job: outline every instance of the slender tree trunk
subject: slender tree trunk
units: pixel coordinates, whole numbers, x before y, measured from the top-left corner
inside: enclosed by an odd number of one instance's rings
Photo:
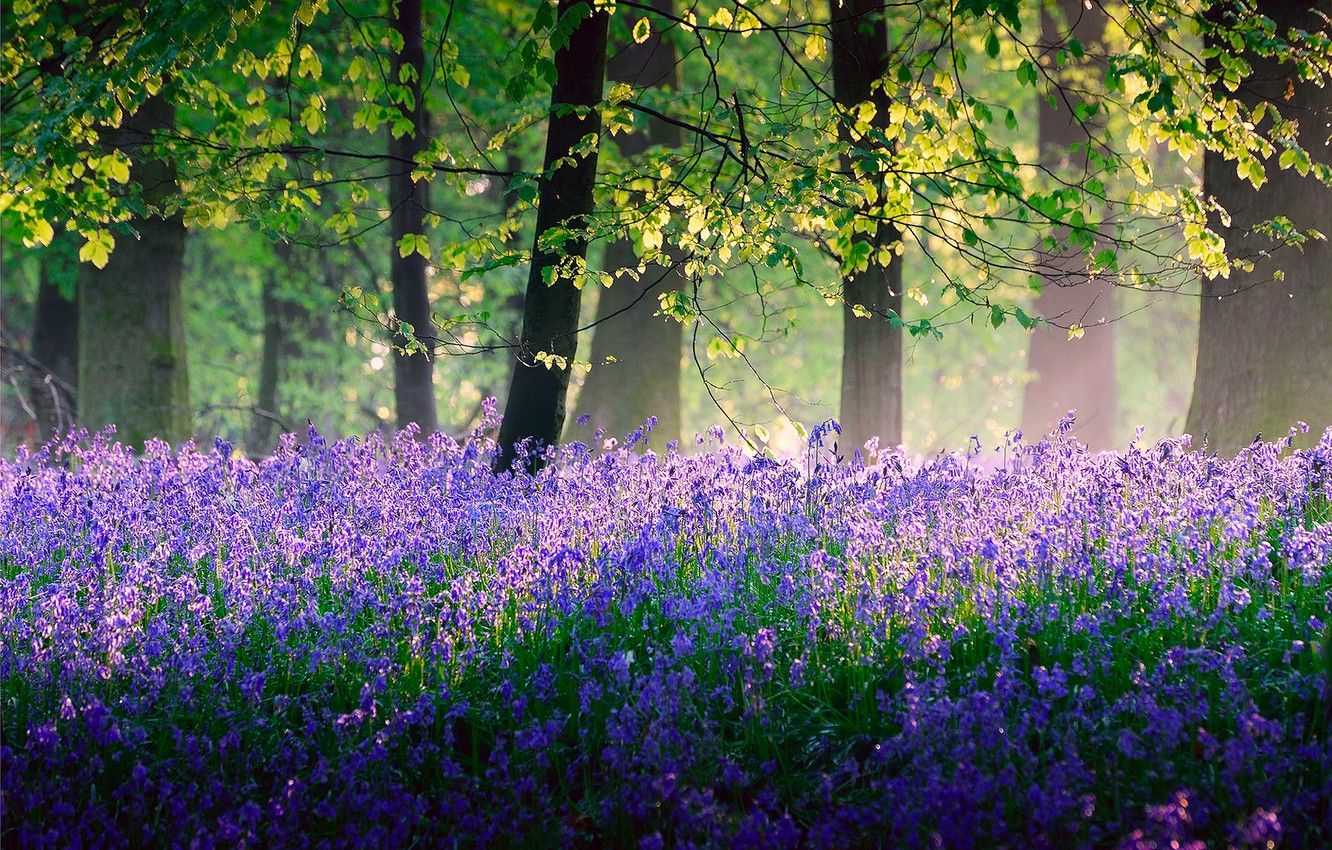
[[[1255,259],[1253,272],[1232,271],[1229,278],[1204,281],[1196,371],[1187,428],[1198,440],[1206,432],[1212,449],[1233,455],[1260,434],[1266,439],[1280,438],[1299,420],[1313,427],[1301,443],[1311,443],[1332,420],[1332,361],[1327,348],[1332,335],[1332,251],[1326,241],[1309,241],[1302,250],[1281,250],[1270,260],[1257,254],[1273,247],[1270,238],[1248,232],[1254,225],[1282,215],[1299,227],[1325,230],[1332,217],[1332,189],[1293,170],[1278,170],[1275,156],[1266,163],[1268,182],[1258,191],[1236,173],[1235,164],[1209,152],[1204,159],[1204,194],[1214,197],[1231,216],[1230,227],[1218,227],[1230,254]],[[1300,140],[1315,161],[1332,165],[1332,153],[1326,143],[1327,125],[1332,119],[1332,89],[1297,82],[1291,69],[1257,56],[1247,56],[1253,71],[1236,94],[1251,107],[1266,99],[1285,117],[1299,121]],[[1332,14],[1332,2],[1294,3],[1261,0],[1257,10],[1275,20],[1280,33],[1293,26],[1316,32],[1327,26],[1309,7]],[[1284,271],[1284,280],[1273,279],[1278,270]]]
[[[682,289],[687,282],[678,266],[670,267],[653,264],[637,282],[625,277],[600,292],[591,355],[593,365],[579,396],[579,410],[590,417],[590,425],[618,437],[643,426],[648,417],[657,417],[653,443],[661,445],[681,437],[681,352],[684,326],[671,318],[656,315],[661,294]],[[641,45],[631,41],[617,46],[607,64],[608,79],[631,84],[637,89],[654,86],[675,90],[679,85],[678,58],[673,45],[656,27]],[[645,130],[618,136],[619,149],[627,157],[638,155],[654,144],[675,148],[682,144],[680,127],[653,118]],[[606,246],[604,269],[613,273],[640,263],[631,239],[622,238]],[[674,0],[654,0],[653,5],[665,15],[674,17]],[[616,362],[604,366],[609,356]]]
[[[57,280],[61,275],[74,273],[77,260],[68,249],[71,241],[61,236],[49,246],[40,258],[39,289],[34,316],[31,344],[31,358],[46,372],[33,375],[30,385],[31,406],[36,413],[38,440],[44,442],[72,427],[76,421],[76,390],[78,381],[78,300],[65,297]]]
[[[1104,277],[1088,278],[1085,255],[1075,250],[1044,254],[1040,259],[1044,280],[1034,311],[1057,324],[1040,326],[1031,333],[1028,369],[1036,375],[1025,389],[1021,427],[1030,438],[1050,431],[1069,410],[1076,411],[1075,435],[1092,450],[1112,449],[1118,442],[1118,399],[1115,362],[1115,325],[1097,325],[1099,318],[1114,318],[1114,282]],[[1038,127],[1041,164],[1051,172],[1075,183],[1084,179],[1088,164],[1087,149],[1090,140],[1086,129],[1073,116],[1069,106],[1062,98],[1053,107],[1045,97],[1038,97]],[[1049,5],[1042,5],[1042,42],[1049,59],[1073,37],[1090,46],[1103,40],[1107,17],[1097,4],[1088,9],[1081,0],[1057,0],[1058,17]],[[1087,328],[1082,338],[1070,341],[1066,327],[1075,323]],[[1071,101],[1089,82],[1081,79],[1067,93]],[[1081,145],[1075,155],[1069,151],[1072,145]]]
[[[869,437],[878,436],[883,446],[897,445],[902,439],[902,334],[889,319],[900,314],[902,299],[902,266],[898,258],[885,268],[872,259],[868,270],[843,277],[843,315],[844,337],[842,361],[840,422],[842,430],[840,443],[847,451],[858,450]],[[870,100],[876,104],[875,124],[881,127],[888,119],[888,102],[872,84],[888,72],[889,56],[887,23],[880,0],[848,0],[840,6],[834,5],[830,31],[835,98],[841,106],[851,108]],[[901,238],[897,228],[882,222],[860,238],[869,242],[872,258]],[[861,306],[872,314],[868,319],[855,316],[854,307]],[[855,157],[845,157],[843,168],[852,169]],[[843,137],[852,140],[849,131]]]
[[[500,342],[511,343],[521,338],[525,296],[524,291],[516,286],[502,301],[490,329]],[[490,196],[506,219],[520,200],[513,188],[513,179],[507,177],[494,180],[489,190]],[[520,156],[510,151],[505,156],[505,171],[515,175],[522,170],[523,164]],[[483,397],[494,394],[501,409],[507,404],[506,385],[493,388],[487,387],[482,390]],[[507,250],[516,250],[521,242],[521,228],[505,236],[504,245]],[[495,351],[508,360],[510,356],[508,348],[499,348]],[[498,280],[510,270],[504,269],[496,273]],[[503,380],[510,376],[504,375],[499,380]]]
[[[261,362],[258,389],[249,442],[249,450],[256,455],[270,450],[273,422],[264,412],[271,413],[276,409],[278,388],[280,377],[280,360],[283,330],[276,291],[277,285],[271,273],[263,283],[262,291],[263,327]]]
[[[281,240],[273,245],[277,263],[269,270],[262,287],[262,306],[264,318],[260,375],[249,445],[250,450],[255,453],[271,451],[273,430],[277,423],[276,416],[283,363],[292,353],[292,335],[295,328],[295,305],[280,295],[282,280],[291,276],[292,245]]]
[[[556,77],[553,88],[532,261],[527,284],[522,335],[499,438],[501,453],[497,461],[499,468],[507,470],[518,456],[515,443],[531,439],[534,448],[557,442],[563,427],[570,368],[550,368],[534,359],[540,351],[561,357],[571,366],[575,356],[581,292],[569,280],[559,280],[548,286],[544,277],[560,257],[542,246],[541,236],[555,225],[579,232],[594,209],[593,191],[597,164],[596,148],[584,155],[573,156],[573,148],[588,134],[600,134],[600,113],[595,107],[601,99],[605,73],[608,15],[603,11],[594,11],[586,0],[559,0],[558,17],[580,16],[567,44],[558,47],[555,57]],[[586,258],[586,240],[576,237],[563,245],[563,256]],[[533,467],[540,461],[530,455],[525,460]],[[586,107],[576,112],[568,107]]]
[[[93,430],[115,423],[120,440],[134,446],[153,436],[176,442],[187,439],[193,431],[189,394],[181,286],[185,231],[179,212],[166,217],[156,214],[131,221],[138,234],[117,233],[117,244],[103,270],[84,264],[79,281],[79,407],[81,422]],[[152,158],[145,148],[156,131],[175,129],[174,106],[160,96],[149,99],[117,129],[103,134],[109,145],[127,153],[133,162],[132,179],[143,187],[144,198],[155,208],[178,191],[173,166]]]
[[[401,105],[402,114],[411,119],[412,131],[398,138],[390,132],[389,147],[393,170],[389,180],[392,237],[391,272],[394,311],[397,319],[411,325],[414,335],[422,337],[432,336],[431,314],[427,287],[426,259],[417,252],[401,257],[397,243],[406,234],[423,234],[429,205],[429,190],[427,181],[413,182],[411,173],[416,156],[427,148],[430,134],[422,81],[425,68],[421,0],[398,0],[394,27],[403,39],[403,49],[394,62],[393,80],[400,80],[401,68],[411,68],[412,103]],[[424,437],[439,429],[433,381],[433,365],[429,356],[419,351],[409,353],[403,350],[409,340],[399,334],[395,339],[394,365],[396,418],[399,429],[415,421]]]

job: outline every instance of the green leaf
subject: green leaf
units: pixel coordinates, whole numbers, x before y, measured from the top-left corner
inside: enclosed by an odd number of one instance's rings
[[[427,237],[420,234],[404,234],[397,243],[398,253],[401,258],[406,258],[415,253],[429,260],[431,255],[431,249]]]
[[[1034,62],[1028,59],[1024,59],[1017,67],[1016,74],[1019,83],[1023,85],[1035,85],[1038,77],[1037,67]]]
[[[868,263],[873,250],[870,243],[861,241],[852,243],[843,257],[841,268],[844,273],[859,271],[863,271],[868,268]]]
[[[1003,325],[1007,315],[1001,306],[997,305],[991,305],[990,314],[990,322],[993,327],[997,329]]]
[[[314,15],[313,5],[309,3],[302,3],[298,8],[296,14],[296,18],[303,26],[308,26],[313,23]]]
[[[1307,175],[1311,167],[1311,161],[1308,153],[1302,149],[1294,147],[1288,147],[1281,154],[1279,158],[1279,167],[1284,170],[1293,168],[1301,175]]]
[[[1267,180],[1264,167],[1256,157],[1251,156],[1245,159],[1241,159],[1237,166],[1237,173],[1240,178],[1248,180],[1255,189],[1259,189]]]

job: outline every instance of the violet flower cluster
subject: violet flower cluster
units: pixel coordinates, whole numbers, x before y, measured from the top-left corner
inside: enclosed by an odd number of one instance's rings
[[[219,440],[211,449],[150,443],[139,456],[103,436],[78,435],[0,464],[0,801],[4,847],[466,847],[1308,848],[1332,846],[1332,675],[1327,646],[1332,605],[1332,431],[1308,451],[1258,443],[1229,461],[1176,441],[1093,456],[1067,436],[915,462],[890,451],[839,461],[826,427],[806,458],[778,462],[711,439],[697,454],[556,447],[541,473],[491,473],[495,445],[484,436],[285,440],[274,456],[248,461]]]

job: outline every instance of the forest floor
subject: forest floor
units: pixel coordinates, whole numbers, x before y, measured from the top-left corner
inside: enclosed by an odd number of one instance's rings
[[[806,457],[776,462],[718,442],[692,455],[559,448],[541,473],[492,475],[493,442],[370,438],[329,444],[314,433],[254,462],[219,441],[210,449],[150,447],[141,457],[101,440],[67,443],[0,464],[0,682],[3,686],[3,846],[432,846],[549,847],[1311,848],[1332,845],[1332,432],[1303,452],[1261,443],[1226,461],[1174,441],[1095,456],[1066,438],[916,462],[888,453],[867,464],[836,462],[816,434]]]

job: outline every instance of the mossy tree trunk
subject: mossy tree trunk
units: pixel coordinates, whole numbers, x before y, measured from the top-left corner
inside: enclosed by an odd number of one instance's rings
[[[593,191],[597,165],[596,149],[575,155],[575,148],[586,136],[600,134],[601,121],[596,105],[601,99],[605,75],[608,17],[605,11],[594,11],[586,0],[560,0],[557,11],[560,21],[569,15],[579,16],[567,43],[558,46],[554,59],[556,78],[553,86],[532,259],[527,283],[521,339],[499,437],[498,469],[508,469],[519,456],[517,443],[527,440],[528,452],[521,460],[532,468],[541,462],[534,452],[559,440],[564,425],[570,368],[552,368],[536,359],[540,352],[562,358],[571,367],[575,357],[581,293],[568,278],[547,283],[546,277],[561,257],[585,258],[587,243],[580,235],[594,209]],[[542,235],[555,226],[566,227],[575,234],[558,254],[542,243]]]
[[[134,447],[153,437],[179,443],[193,434],[183,316],[182,271],[186,232],[180,213],[164,215],[156,213],[136,218],[130,223],[138,235],[118,231],[114,250],[103,270],[84,264],[79,282],[79,409],[81,423],[94,430],[113,423],[121,440]],[[169,163],[153,158],[149,146],[154,133],[175,129],[174,106],[160,96],[149,99],[117,129],[104,133],[106,143],[125,152],[132,161],[131,179],[141,185],[150,208],[157,209],[177,191],[175,171]]]
[[[579,412],[589,417],[591,426],[618,438],[643,426],[648,417],[658,418],[650,441],[659,448],[681,436],[681,356],[683,324],[657,314],[660,294],[681,290],[687,282],[678,266],[649,265],[639,281],[625,276],[600,292],[590,358],[593,366],[579,395]],[[673,43],[654,28],[641,44],[630,40],[615,47],[605,70],[610,81],[630,83],[637,91],[647,87],[679,88],[678,58]],[[619,149],[627,157],[639,155],[653,145],[679,147],[683,135],[678,127],[652,117],[646,128],[616,137]],[[602,266],[610,272],[638,266],[639,259],[632,240],[624,237],[607,245]],[[654,0],[653,5],[667,17],[674,17],[674,0]]]
[[[1284,248],[1268,259],[1259,254],[1274,247],[1269,237],[1250,232],[1254,225],[1284,215],[1298,227],[1327,231],[1332,217],[1332,189],[1291,169],[1278,170],[1275,153],[1266,166],[1267,183],[1258,190],[1237,174],[1235,164],[1209,152],[1204,161],[1204,191],[1231,214],[1230,225],[1219,228],[1230,254],[1255,260],[1253,272],[1232,271],[1230,278],[1204,282],[1196,371],[1187,428],[1198,440],[1206,433],[1214,450],[1231,455],[1261,435],[1266,439],[1281,438],[1296,421],[1308,422],[1313,432],[1301,441],[1308,444],[1332,421],[1332,257],[1327,241],[1309,241],[1302,252]],[[1300,125],[1300,140],[1315,161],[1332,165],[1332,154],[1326,142],[1332,115],[1332,88],[1298,83],[1292,69],[1255,56],[1247,56],[1253,70],[1237,94],[1250,107],[1266,100]],[[1294,3],[1261,0],[1258,11],[1274,19],[1280,31],[1293,26],[1317,32],[1328,27],[1309,6],[1324,14],[1332,14],[1332,2]]]

